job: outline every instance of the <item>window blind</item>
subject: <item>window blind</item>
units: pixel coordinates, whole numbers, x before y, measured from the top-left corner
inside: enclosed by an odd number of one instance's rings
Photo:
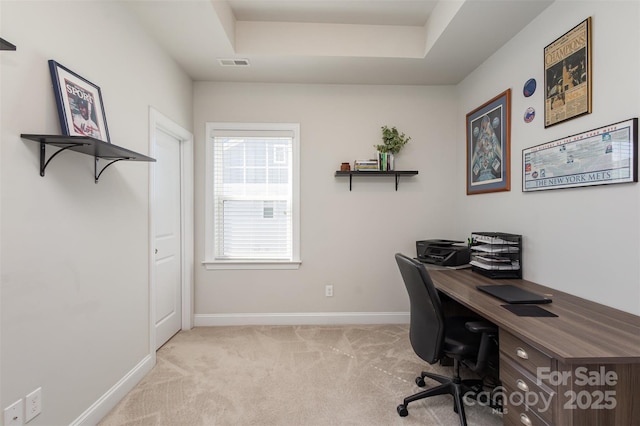
[[[293,135],[286,131],[215,131],[213,135],[213,181],[215,260],[293,260],[292,238],[293,219],[292,208],[293,186],[292,154],[293,148]]]

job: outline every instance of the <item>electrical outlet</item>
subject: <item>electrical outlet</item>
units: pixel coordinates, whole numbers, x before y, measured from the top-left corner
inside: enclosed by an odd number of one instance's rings
[[[42,409],[42,388],[40,387],[35,390],[26,396],[25,415],[25,422],[28,422],[41,413]]]
[[[332,297],[333,295],[333,285],[326,285],[325,288],[325,296],[328,297]]]
[[[21,399],[15,402],[6,408],[4,410],[4,426],[22,426],[24,423],[24,401],[21,397]]]

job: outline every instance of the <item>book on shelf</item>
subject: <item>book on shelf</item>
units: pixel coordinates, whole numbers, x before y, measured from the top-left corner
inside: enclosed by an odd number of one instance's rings
[[[394,170],[394,155],[390,153],[386,153],[378,152],[378,156],[379,168],[380,171],[390,171]]]
[[[355,160],[354,163],[354,170],[359,171],[378,171],[379,169],[379,164],[378,160],[373,159],[371,160]]]

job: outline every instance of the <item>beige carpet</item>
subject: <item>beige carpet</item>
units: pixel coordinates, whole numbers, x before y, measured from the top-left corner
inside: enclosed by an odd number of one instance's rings
[[[439,396],[409,404],[409,417],[401,418],[396,412],[396,407],[404,397],[419,390],[414,381],[420,371],[429,370],[449,375],[452,367],[430,366],[415,355],[408,340],[408,325],[357,325],[353,326],[264,326],[202,327],[178,334],[157,352],[157,366],[101,421],[100,426],[128,425],[153,425],[174,426],[189,425],[220,426],[253,425],[267,426],[384,425],[459,425],[450,396]],[[488,408],[476,405],[465,409],[469,425],[493,426],[502,424],[502,419]],[[427,379],[427,387],[436,384]]]

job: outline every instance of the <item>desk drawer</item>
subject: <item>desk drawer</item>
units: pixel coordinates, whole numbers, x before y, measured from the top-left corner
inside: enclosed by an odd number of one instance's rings
[[[538,368],[548,368],[550,371],[554,369],[554,360],[544,353],[510,334],[500,328],[499,335],[499,340],[500,352],[515,361],[519,365],[531,373],[535,378]]]
[[[524,407],[512,407],[504,414],[503,419],[503,425],[508,426],[551,426],[531,411],[527,411]]]
[[[543,419],[546,423],[553,423],[554,408],[556,403],[556,392],[543,383],[538,385],[535,377],[503,354],[500,359],[500,377],[502,384],[505,389],[504,404],[508,411],[524,412],[528,414],[532,412]]]

